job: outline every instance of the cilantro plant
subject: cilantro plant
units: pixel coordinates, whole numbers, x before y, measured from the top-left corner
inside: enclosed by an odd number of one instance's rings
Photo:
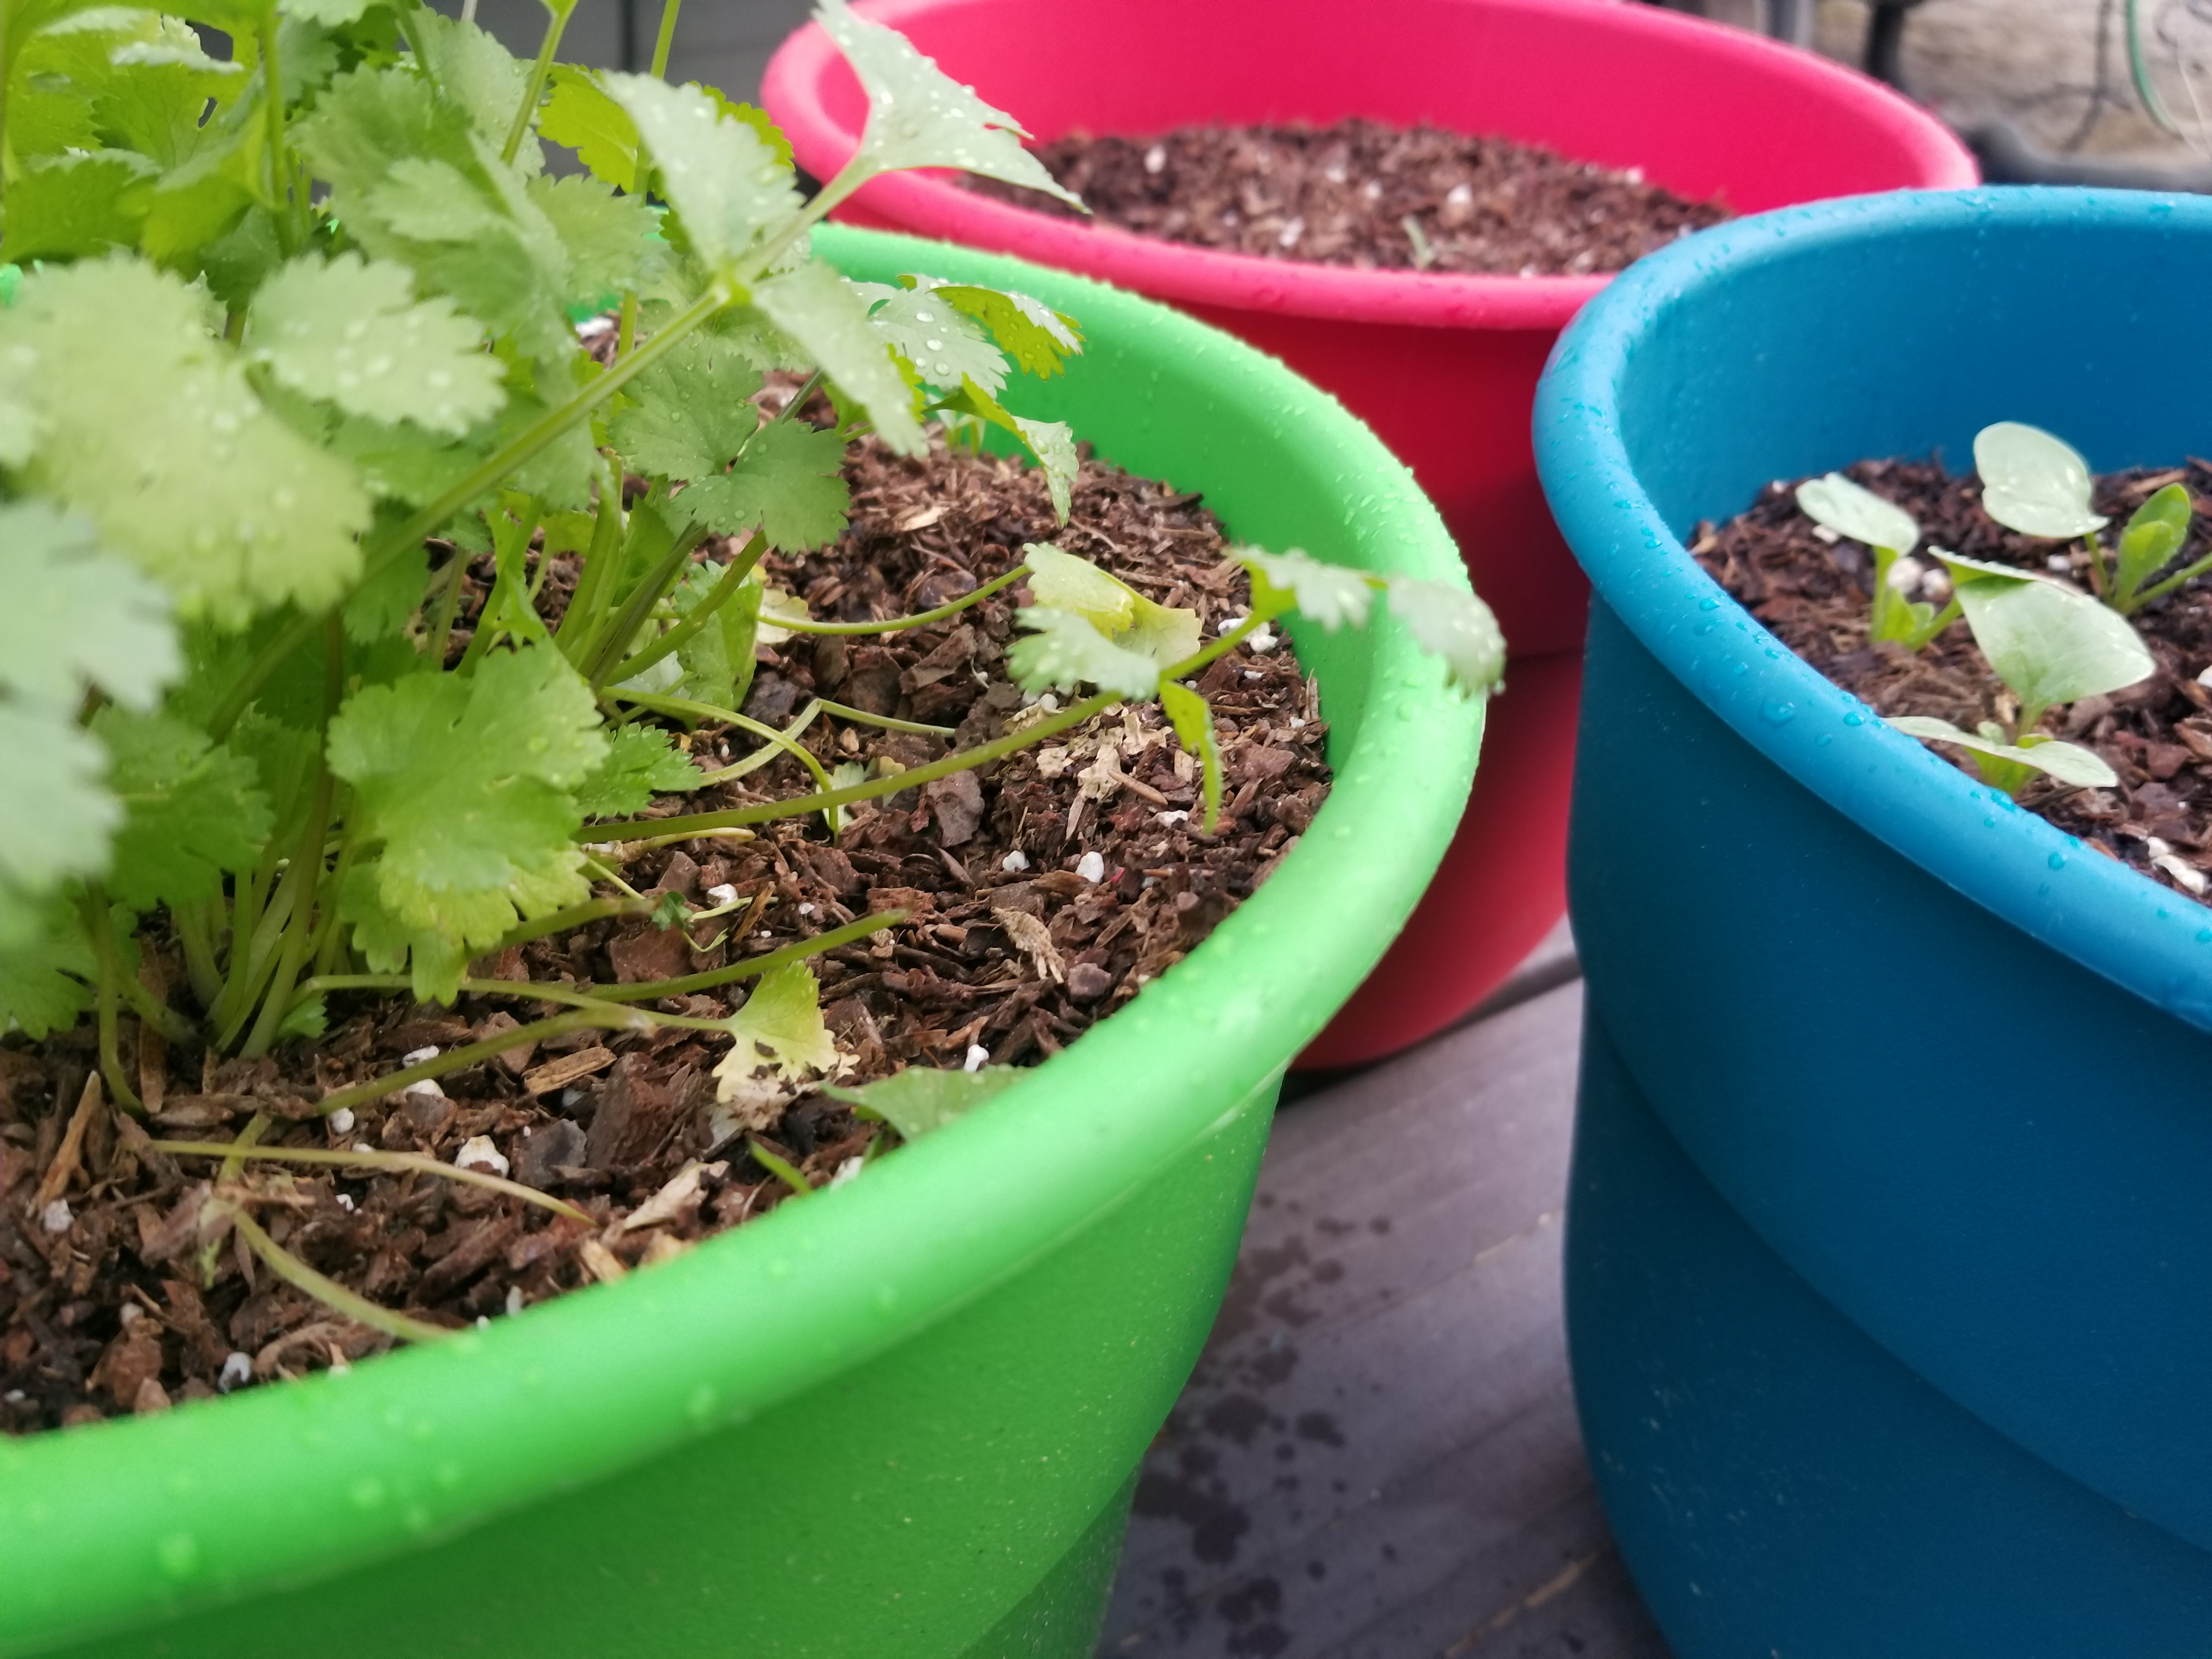
[[[572,3],[556,3],[533,62],[413,0],[189,0],[175,16],[66,0],[0,2],[0,1021],[38,1039],[92,1015],[108,1095],[137,1107],[118,1037],[125,1009],[175,1043],[253,1056],[322,1030],[326,997],[347,990],[520,997],[562,1012],[324,1097],[330,1114],[569,1029],[669,1024],[722,1033],[744,1056],[720,1074],[723,1108],[741,1125],[769,1094],[836,1066],[803,958],[887,926],[881,915],[718,970],[651,984],[580,988],[471,978],[472,959],[612,915],[696,929],[722,913],[647,902],[622,881],[623,862],[646,847],[817,812],[835,835],[846,807],[1002,757],[1132,698],[1155,698],[1203,766],[1209,827],[1221,797],[1211,710],[1185,680],[1293,606],[1325,629],[1365,620],[1376,590],[1465,690],[1492,688],[1503,654],[1490,615],[1462,589],[1372,578],[1291,554],[1250,553],[1252,615],[1221,638],[1047,544],[1001,579],[923,615],[860,625],[820,622],[762,580],[762,557],[820,548],[846,526],[845,450],[861,434],[918,454],[931,422],[966,443],[994,431],[1033,458],[1064,522],[1077,463],[1073,434],[1000,402],[1014,369],[1048,377],[1083,346],[1079,325],[1027,296],[912,274],[895,286],[852,283],[811,255],[808,228],[869,178],[899,167],[953,167],[1062,195],[1012,121],[836,0],[817,15],[860,74],[871,113],[860,151],[811,201],[802,198],[784,139],[758,111],[663,76],[679,0],[665,0],[652,75],[594,73],[554,62]],[[800,738],[815,718],[876,719],[820,702],[778,730],[743,714],[757,642],[783,631],[880,632],[936,622],[1024,577],[1032,595],[1012,666],[1029,689],[1091,690],[990,742],[891,776],[828,771]],[[655,798],[740,777],[786,755],[819,786],[806,795],[677,817],[638,817]],[[752,735],[760,746],[719,772],[696,767],[673,730],[704,723]],[[759,987],[731,1018],[653,1012],[661,1000],[750,978]],[[175,942],[185,983],[166,993],[141,975],[142,937]],[[241,1212],[219,1218],[289,1277],[296,1267]],[[264,1127],[257,1118],[223,1155],[233,1176]],[[758,399],[771,370],[798,383],[768,414]],[[469,573],[490,573],[463,646]],[[573,149],[582,172],[550,172],[547,143]],[[228,33],[232,56],[210,57],[195,24]]]

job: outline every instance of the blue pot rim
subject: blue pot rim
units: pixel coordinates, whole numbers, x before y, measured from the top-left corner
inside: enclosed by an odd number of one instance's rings
[[[2085,189],[2001,187],[1956,191],[1905,191],[1833,200],[1744,218],[1680,241],[1632,267],[1580,313],[1556,344],[1537,393],[1533,425],[1539,469],[1553,514],[1596,590],[1645,647],[1735,732],[1801,784],[1892,848],[2035,939],[2193,1025],[2212,1031],[2212,912],[2070,836],[1970,777],[1917,740],[1894,730],[1772,636],[1703,570],[1658,513],[1636,474],[1618,422],[1616,390],[1631,368],[1638,343],[1678,301],[1749,265],[1906,233],[1976,234],[2062,222],[2082,236],[2106,228],[2156,228],[2203,240],[2207,270],[2212,270],[2212,198]]]

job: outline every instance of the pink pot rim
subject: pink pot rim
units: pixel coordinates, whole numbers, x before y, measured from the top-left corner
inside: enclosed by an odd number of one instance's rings
[[[1184,246],[1025,210],[959,187],[948,172],[895,173],[870,182],[849,200],[860,214],[925,236],[1010,253],[1179,303],[1325,319],[1436,327],[1557,331],[1612,280],[1610,275],[1520,277],[1355,269],[1291,262]],[[1972,154],[1938,121],[1876,81],[1804,51],[1655,7],[1605,0],[1480,0],[1493,10],[1583,15],[1591,27],[1649,39],[1674,39],[1717,59],[1745,62],[1838,105],[1897,140],[1920,175],[1899,188],[1963,189],[1980,181]],[[769,63],[763,100],[783,125],[802,166],[826,179],[857,149],[860,133],[831,119],[818,94],[824,75],[850,75],[824,30],[811,21],[789,37]],[[916,16],[996,0],[856,0],[855,13],[895,27]]]

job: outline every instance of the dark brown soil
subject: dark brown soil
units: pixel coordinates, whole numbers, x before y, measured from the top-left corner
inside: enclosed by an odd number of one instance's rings
[[[1534,276],[1615,271],[1674,240],[1731,216],[1721,202],[1692,203],[1644,181],[1639,170],[1614,171],[1502,138],[1468,137],[1424,125],[1405,131],[1361,118],[1328,127],[1185,127],[1155,139],[1071,135],[1036,152],[1058,181],[1080,196],[1099,221],[1144,236],[1279,259],[1360,268]],[[963,185],[1040,210],[1073,216],[1073,210],[1042,193],[963,174]],[[1406,226],[1417,222],[1426,252]]]
[[[2098,751],[2122,781],[2116,789],[2075,789],[2044,777],[2023,789],[2020,800],[2066,832],[2177,890],[2193,894],[2212,866],[2212,690],[2196,678],[2212,664],[2212,589],[2203,578],[2131,617],[2160,666],[2153,678],[2107,696],[2089,697],[2050,714],[2042,729]],[[1893,642],[1868,643],[1871,564],[1862,549],[1847,540],[1828,544],[1793,501],[1796,482],[1772,483],[1751,510],[1718,528],[1701,524],[1692,550],[1711,574],[1806,661],[1884,715],[1936,716],[1972,732],[1983,719],[2008,722],[2018,712],[1960,621],[1916,656]],[[1922,526],[1923,545],[2054,574],[2053,559],[2085,590],[2091,585],[2088,560],[2080,546],[2027,538],[1997,525],[1981,508],[1975,479],[1949,477],[1938,463],[1884,459],[1845,468],[1846,475],[1906,509]],[[2182,468],[2117,472],[2096,480],[2096,508],[2120,525],[2156,489],[2181,481],[2191,490],[2197,518],[2175,568],[2212,553],[2212,465],[2194,459]],[[1967,771],[1972,764],[1957,750],[1937,746]]]
[[[645,921],[599,923],[477,965],[480,976],[586,983],[653,981],[805,939],[879,908],[909,911],[906,924],[815,959],[827,1019],[860,1084],[910,1066],[958,1067],[977,1048],[998,1064],[1041,1062],[1174,965],[1273,870],[1313,817],[1328,787],[1316,696],[1286,647],[1224,657],[1198,682],[1215,709],[1231,792],[1218,836],[1199,835],[1197,774],[1152,708],[1123,708],[1011,760],[862,807],[834,846],[819,816],[766,826],[757,839],[703,838],[629,858],[623,873],[648,896],[732,885],[747,908],[696,929],[708,950]],[[592,1229],[498,1194],[434,1177],[252,1165],[237,1196],[282,1246],[382,1306],[451,1328],[653,1263],[793,1198],[747,1151],[754,1133],[817,1184],[855,1176],[881,1128],[814,1091],[715,1120],[713,1068],[730,1042],[722,1034],[581,1032],[444,1077],[441,1094],[404,1093],[360,1109],[343,1133],[307,1104],[343,1084],[389,1073],[413,1050],[465,1043],[558,1011],[528,1000],[467,996],[452,1010],[356,993],[335,998],[327,1036],[260,1062],[208,1063],[125,1023],[156,1138],[228,1140],[256,1109],[280,1119],[267,1142],[423,1152],[448,1163],[468,1139],[488,1134],[521,1179],[588,1210]],[[139,1410],[362,1358],[390,1343],[271,1277],[233,1236],[204,1261],[196,1222],[216,1170],[213,1160],[160,1154],[137,1121],[97,1103],[90,1024],[34,1048],[14,1038],[0,1048],[0,1428],[18,1433]],[[1097,560],[1161,601],[1200,611],[1210,638],[1247,607],[1247,583],[1199,499],[1086,460],[1069,526],[1055,528],[1039,476],[1006,459],[953,453],[904,461],[870,446],[853,462],[854,527],[832,550],[778,571],[821,619],[889,617],[941,605],[1012,565],[1024,540],[1048,540]],[[877,713],[958,728],[960,746],[989,739],[1021,716],[1023,698],[1003,674],[1019,586],[939,626],[881,639],[799,637],[762,651],[747,712],[781,723],[813,693]],[[945,740],[823,719],[803,738],[823,760],[917,764],[947,751]],[[661,814],[806,792],[799,765],[786,757],[732,785],[661,801]],[[625,1230],[623,1222],[699,1158],[707,1167],[668,1220]],[[738,984],[659,1006],[719,1018],[744,1000]],[[735,732],[702,730],[691,750],[710,765],[751,746]],[[151,971],[179,977],[149,933]]]

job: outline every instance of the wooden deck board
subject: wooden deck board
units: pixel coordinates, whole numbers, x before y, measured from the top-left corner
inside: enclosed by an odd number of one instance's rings
[[[1540,1659],[1665,1659],[1665,1651],[1613,1553],[1582,1454],[1567,1378],[1560,1309],[1560,1239],[1581,1003],[1565,929],[1540,949],[1486,1014],[1391,1062],[1326,1083],[1279,1116],[1231,1293],[1197,1373],[1146,1462],[1100,1655],[1224,1656],[1228,1659],[1405,1659],[1426,1654]]]

